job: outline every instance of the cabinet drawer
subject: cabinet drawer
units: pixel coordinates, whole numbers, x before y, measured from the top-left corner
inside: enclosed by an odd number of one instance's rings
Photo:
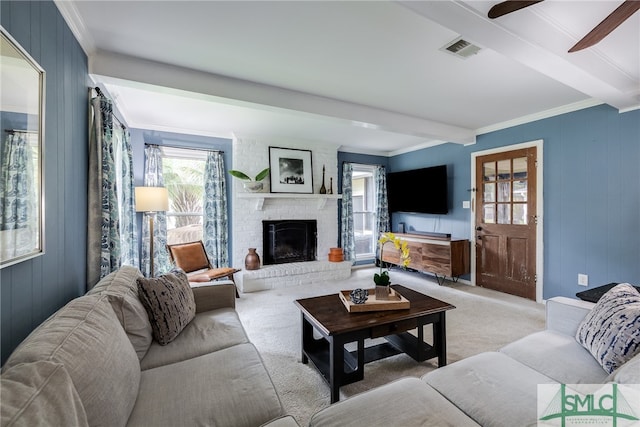
[[[378,326],[372,327],[371,332],[371,338],[375,338],[382,337],[389,335],[396,334],[408,331],[417,328],[417,319],[410,319],[408,320],[400,321]]]

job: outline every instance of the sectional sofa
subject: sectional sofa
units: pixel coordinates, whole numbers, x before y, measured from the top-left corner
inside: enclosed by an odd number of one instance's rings
[[[256,348],[249,341],[235,310],[235,288],[231,282],[188,288],[195,302],[195,316],[171,342],[163,346],[152,338],[152,326],[135,284],[141,275],[138,269],[125,266],[105,278],[84,296],[72,300],[31,333],[2,366],[1,383],[1,426],[63,425],[68,426],[248,426],[290,427],[299,425],[291,416],[286,416],[275,388]],[[640,396],[640,354],[615,367],[603,363],[613,346],[605,347],[605,355],[598,359],[575,339],[584,323],[596,313],[595,304],[558,297],[548,300],[546,308],[546,329],[509,344],[497,352],[482,353],[432,371],[421,378],[404,378],[329,406],[315,414],[310,421],[311,427],[346,426],[537,426],[537,391],[540,384],[633,384]],[[636,292],[622,309],[630,308],[629,325],[626,348],[638,350],[640,341],[640,296]],[[594,317],[606,323],[614,315]],[[596,325],[595,332],[610,330]]]
[[[3,426],[36,426],[40,425],[73,426],[259,426],[283,415],[283,408],[269,375],[256,348],[249,341],[235,310],[235,287],[230,283],[193,288],[196,315],[171,343],[162,346],[152,338],[152,330],[148,316],[139,298],[136,283],[141,274],[136,268],[125,266],[105,278],[84,296],[72,300],[31,333],[10,356],[2,369],[1,384],[1,413]],[[293,421],[285,418],[277,423]]]
[[[594,384],[617,383],[634,387],[634,396],[640,396],[640,353],[608,374],[594,355],[578,342],[576,337],[583,320],[592,313],[595,304],[557,296],[546,302],[546,329],[518,340],[495,352],[482,353],[429,372],[421,378],[404,378],[329,406],[314,415],[310,423],[311,427],[400,426],[456,426],[510,427],[538,425],[537,400],[538,384]],[[640,295],[626,306],[635,317],[627,315],[629,329],[625,333],[629,349],[640,350]],[[633,407],[640,418],[640,398]],[[600,334],[604,328],[597,327],[595,333]],[[590,335],[586,341],[593,341]]]

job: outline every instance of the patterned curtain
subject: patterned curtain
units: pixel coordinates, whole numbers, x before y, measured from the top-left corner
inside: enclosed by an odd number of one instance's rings
[[[376,197],[376,226],[375,235],[377,236],[381,233],[390,231],[390,220],[389,216],[387,192],[386,175],[386,171],[385,167],[381,165],[377,165],[375,168],[374,174]]]
[[[154,214],[154,232],[153,236],[154,246],[154,276],[168,272],[172,267],[166,247],[167,239],[167,224],[165,212],[158,212]],[[145,163],[144,186],[157,187],[163,187],[164,185],[162,162],[162,156],[160,148],[154,145],[147,145],[145,149]],[[143,222],[141,269],[146,278],[150,276],[150,243],[149,214],[144,213]]]
[[[129,131],[123,126],[121,126],[121,152],[122,182],[121,191],[118,193],[120,198],[119,202],[120,226],[121,254],[122,264],[132,265],[137,267],[139,264],[139,253],[138,249],[135,201],[135,190],[133,174],[133,162],[132,149]]]
[[[342,189],[341,229],[341,242],[345,260],[351,261],[355,262],[355,238],[353,213],[352,184],[353,166],[351,163],[343,162]]]
[[[37,247],[33,245],[38,242],[38,218],[37,181],[33,179],[35,171],[28,133],[15,131],[8,135],[3,147],[1,160],[0,193],[0,250],[4,259],[20,256],[33,252]]]
[[[135,214],[131,148],[128,135],[124,130],[116,129],[114,138],[112,102],[102,95],[91,99],[92,121],[90,133],[89,160],[88,219],[88,229],[87,280],[89,288],[93,287],[98,281],[124,264],[138,265],[135,219]]]
[[[214,268],[223,267],[228,267],[228,252],[227,248],[228,238],[227,204],[224,161],[222,153],[216,152],[209,152],[206,161],[204,177],[204,206],[203,210],[204,218],[204,244],[211,263]]]

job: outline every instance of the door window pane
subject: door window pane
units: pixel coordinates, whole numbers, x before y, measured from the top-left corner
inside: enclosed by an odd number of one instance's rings
[[[513,201],[527,201],[527,193],[528,181],[525,180],[513,181]]]
[[[496,200],[496,194],[495,196],[496,188],[496,184],[494,183],[490,183],[488,184],[484,184],[483,200],[485,203],[490,202],[488,203],[495,202]]]
[[[507,180],[511,179],[511,161],[509,160],[504,160],[497,162],[498,166],[497,165],[498,173],[498,179],[501,180]]]
[[[513,173],[514,179],[522,179],[527,178],[527,157],[522,157],[513,159]]]
[[[510,224],[511,222],[511,216],[510,218],[511,210],[511,205],[507,203],[501,203],[499,204],[498,205],[498,223],[501,224]]]
[[[513,206],[513,224],[521,225],[525,225],[528,223],[527,218],[527,203],[514,203]]]
[[[495,181],[496,168],[495,163],[496,162],[488,162],[483,164],[483,179],[485,182],[488,181]]]
[[[511,182],[507,181],[503,182],[498,182],[498,202],[507,202],[511,201]]]
[[[495,223],[495,206],[494,204],[484,205],[483,218],[483,222],[486,223]]]

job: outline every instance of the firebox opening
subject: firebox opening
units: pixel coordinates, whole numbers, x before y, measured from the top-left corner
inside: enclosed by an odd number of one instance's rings
[[[263,265],[281,264],[286,263],[308,261],[315,261],[317,253],[317,220],[278,220],[276,221],[263,221]]]

